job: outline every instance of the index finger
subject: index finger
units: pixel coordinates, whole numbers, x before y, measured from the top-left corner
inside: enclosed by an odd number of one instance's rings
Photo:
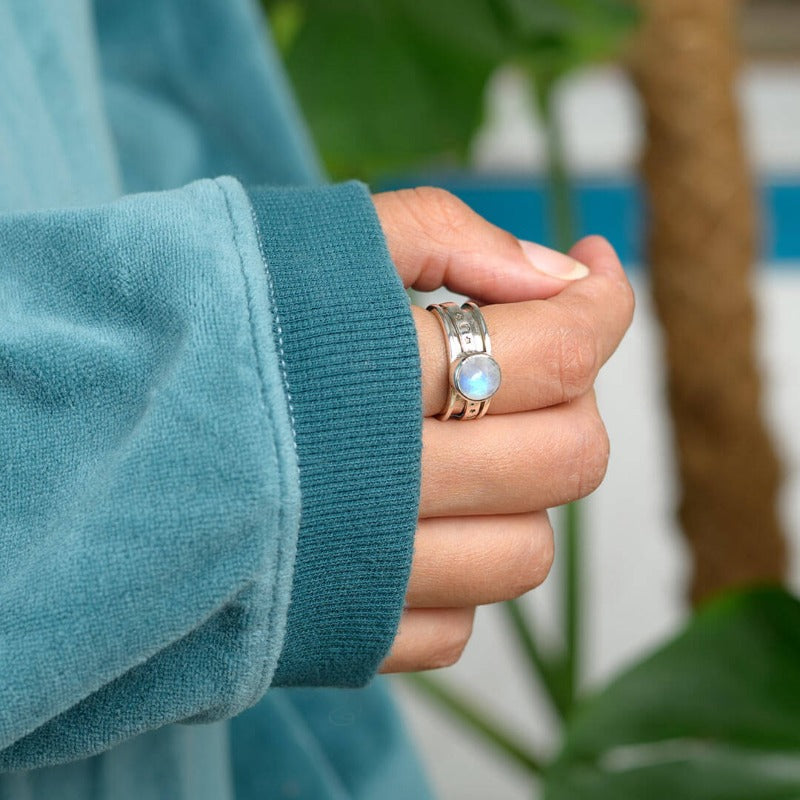
[[[374,194],[373,201],[393,262],[404,285],[422,291],[431,291],[444,286],[457,293],[468,294],[493,303],[545,298],[556,294],[571,282],[585,277],[588,268],[572,258],[537,244],[520,240],[480,216],[462,201],[447,191],[432,186]]]
[[[580,396],[590,389],[600,368],[614,352],[631,322],[634,304],[633,292],[613,248],[602,237],[590,237],[578,243],[570,253],[590,267],[590,276],[571,285],[551,299],[485,306],[481,309],[491,335],[492,351],[502,370],[502,383],[490,406],[489,413],[494,414],[533,410],[565,402]],[[418,309],[414,313],[419,333],[422,366],[423,403],[425,416],[435,415],[444,407],[447,394],[448,359],[443,335],[433,315]]]

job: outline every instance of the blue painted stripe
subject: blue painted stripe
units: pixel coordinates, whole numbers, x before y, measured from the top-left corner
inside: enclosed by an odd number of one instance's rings
[[[545,189],[541,180],[465,175],[414,176],[393,181],[384,188],[401,188],[424,184],[441,186],[453,192],[486,218],[520,237],[546,243],[549,239]],[[646,214],[641,187],[634,177],[598,177],[579,179],[575,187],[580,235],[601,234],[610,240],[626,264],[642,263]],[[765,262],[782,267],[800,267],[800,175],[787,178],[765,178],[760,187],[762,257]]]

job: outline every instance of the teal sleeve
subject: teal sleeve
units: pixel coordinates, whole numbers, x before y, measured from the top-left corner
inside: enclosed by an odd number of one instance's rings
[[[294,421],[300,469],[303,508],[286,641],[275,677],[277,685],[360,686],[373,676],[393,640],[402,607],[410,565],[419,494],[422,416],[419,357],[415,330],[406,293],[391,262],[370,196],[363,184],[352,182],[335,187],[250,190],[265,262],[270,275]]]
[[[177,721],[206,721],[234,715],[253,704],[281,673],[286,684],[316,673],[326,683],[341,675],[321,650],[318,662],[287,622],[293,592],[309,592],[346,612],[328,617],[339,625],[336,644],[358,654],[341,660],[361,682],[370,675],[399,615],[413,525],[390,541],[374,540],[375,587],[386,596],[369,647],[359,637],[368,631],[352,617],[349,585],[323,591],[294,568],[301,519],[312,520],[301,492],[314,492],[301,476],[303,390],[289,400],[297,342],[317,328],[310,341],[334,330],[346,341],[353,303],[343,296],[341,308],[321,308],[310,329],[293,330],[263,256],[281,261],[274,237],[298,208],[292,190],[275,190],[272,211],[259,214],[260,243],[251,204],[237,180],[199,181],[175,191],[135,195],[98,207],[0,215],[0,589],[0,770],[28,769],[83,758],[137,734]],[[324,241],[344,214],[369,234],[359,240],[359,266],[371,272],[377,294],[395,298],[394,313],[402,317],[397,285],[386,281],[386,253],[362,198],[352,187],[318,190],[306,231],[322,261],[306,263],[306,287],[352,267],[354,254],[343,252],[335,235]],[[379,374],[366,351],[357,351],[349,378],[366,388]],[[406,508],[410,524],[417,439],[406,433]],[[357,583],[367,557],[357,547],[353,583],[363,601],[366,583]],[[328,539],[329,561],[335,565],[350,542]],[[307,245],[284,239],[285,264]],[[392,500],[372,496],[376,518]],[[350,423],[338,416],[341,450]],[[401,350],[411,352],[413,335],[406,327]],[[350,398],[325,397],[327,405],[346,406]],[[381,443],[373,440],[373,456],[381,459]]]
[[[308,800],[433,800],[433,794],[411,745],[401,716],[397,711],[388,679],[381,676],[359,691],[298,688],[269,693],[262,702],[232,720],[230,748],[236,800],[261,800],[275,796],[274,786],[283,787],[287,795]],[[275,731],[281,731],[277,741]]]

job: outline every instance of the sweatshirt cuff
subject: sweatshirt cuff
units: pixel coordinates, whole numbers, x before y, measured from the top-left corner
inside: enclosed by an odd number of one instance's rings
[[[302,507],[296,562],[284,646],[273,682],[277,686],[362,686],[372,677],[391,646],[398,625],[409,575],[419,499],[422,419],[419,350],[407,296],[388,253],[381,227],[367,188],[359,182],[309,188],[256,188],[249,191],[275,312],[275,331],[293,423],[299,464]]]

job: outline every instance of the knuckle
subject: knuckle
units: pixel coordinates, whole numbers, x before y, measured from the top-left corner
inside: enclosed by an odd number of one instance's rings
[[[464,650],[465,644],[460,646],[451,643],[441,645],[430,661],[428,667],[430,669],[440,669],[452,666],[458,662]]]
[[[535,532],[526,531],[520,546],[518,556],[514,562],[514,572],[511,589],[513,597],[519,597],[540,586],[548,576],[553,564],[555,553],[554,537],[552,529],[548,522],[544,531],[538,528]]]
[[[586,417],[581,426],[578,435],[577,454],[576,487],[578,497],[584,497],[597,489],[604,479],[608,466],[610,451],[610,444],[608,434],[599,415],[596,411]]]
[[[472,633],[472,615],[468,616],[450,624],[445,634],[441,636],[435,650],[431,655],[428,665],[428,669],[439,669],[454,665],[460,658],[464,651]]]
[[[470,214],[468,206],[451,192],[437,187],[423,186],[412,189],[418,206],[418,218],[422,224],[426,228],[433,234],[447,234],[461,231],[468,223]]]
[[[548,576],[553,566],[555,555],[555,544],[553,530],[548,520],[545,530],[542,535],[537,537],[536,568],[535,572],[536,582],[535,586],[540,585]]]
[[[622,295],[621,304],[626,322],[626,326],[629,326],[633,318],[635,310],[636,302],[635,294],[631,285],[627,279],[625,279],[622,284]]]
[[[592,386],[598,366],[598,357],[597,348],[593,332],[585,325],[564,326],[558,330],[558,378],[560,383],[563,402],[572,399],[585,393]]]

